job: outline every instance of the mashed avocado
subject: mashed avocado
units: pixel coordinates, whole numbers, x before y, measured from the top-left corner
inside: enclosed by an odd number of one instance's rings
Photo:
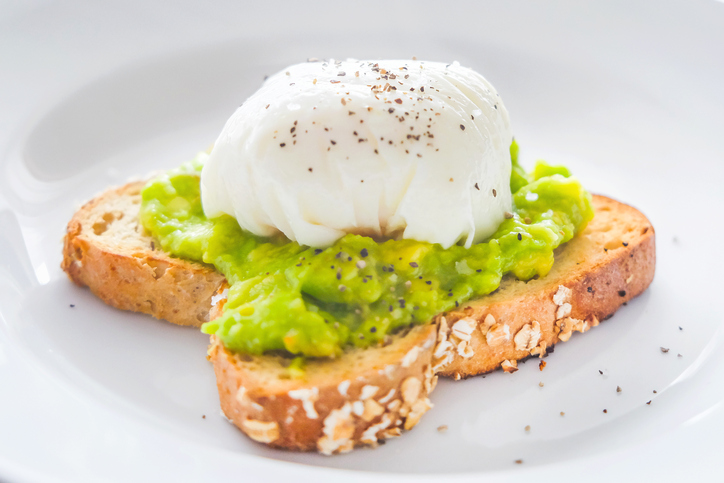
[[[518,148],[515,141],[511,147],[513,170],[511,181],[515,210],[490,239],[467,249],[458,245],[445,250],[438,245],[408,240],[376,241],[368,237],[348,234],[326,250],[302,246],[283,237],[261,238],[242,230],[233,217],[225,216],[209,220],[204,216],[200,199],[199,173],[207,156],[202,154],[192,161],[153,180],[145,187],[140,215],[142,224],[160,243],[163,249],[175,256],[211,264],[226,277],[231,287],[222,317],[203,325],[202,332],[216,335],[230,351],[254,354],[276,351],[314,357],[338,355],[348,345],[364,347],[381,343],[388,335],[405,326],[429,321],[438,313],[453,309],[473,298],[488,294],[497,288],[504,274],[510,273],[523,280],[546,275],[552,267],[554,249],[581,231],[593,216],[590,196],[567,169],[539,162],[532,173],[526,173],[517,163]]]

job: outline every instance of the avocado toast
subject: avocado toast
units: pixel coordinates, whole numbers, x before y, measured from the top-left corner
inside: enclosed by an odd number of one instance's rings
[[[643,292],[653,279],[655,267],[655,231],[647,219],[634,208],[599,195],[591,199],[596,215],[583,232],[555,250],[554,266],[546,276],[524,282],[506,275],[496,291],[411,328],[397,332],[379,346],[347,349],[338,358],[311,358],[300,366],[287,354],[248,355],[230,352],[213,335],[208,355],[214,365],[222,408],[227,417],[254,440],[278,447],[297,450],[317,450],[326,454],[348,451],[358,444],[372,445],[412,427],[431,406],[427,395],[434,389],[438,374],[458,379],[502,368],[507,372],[516,372],[517,361],[530,357],[545,357],[559,341],[567,341],[575,331],[584,332],[611,316],[625,302]],[[77,285],[87,286],[108,304],[121,309],[146,313],[182,325],[198,326],[217,317],[226,301],[225,278],[208,265],[173,257],[159,248],[159,242],[146,233],[138,218],[144,183],[138,182],[108,191],[83,206],[69,223],[65,239],[63,268]]]

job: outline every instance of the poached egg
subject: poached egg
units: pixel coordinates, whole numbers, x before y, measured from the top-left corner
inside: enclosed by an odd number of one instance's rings
[[[201,173],[201,193],[204,212],[209,219],[226,213],[234,217],[242,228],[262,237],[280,233],[304,246],[327,247],[348,233],[379,237],[405,238],[439,244],[446,248],[460,242],[467,247],[492,235],[513,205],[510,189],[512,134],[506,109],[492,85],[479,74],[456,63],[449,64],[411,60],[302,62],[269,77],[264,84],[233,113],[220,134]]]

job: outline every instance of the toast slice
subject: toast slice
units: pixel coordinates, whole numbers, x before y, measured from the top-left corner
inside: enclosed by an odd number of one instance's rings
[[[431,406],[428,396],[435,386],[438,374],[458,379],[502,368],[507,372],[516,372],[518,360],[533,356],[545,357],[559,341],[568,341],[573,331],[585,332],[613,314],[624,303],[644,291],[653,279],[655,267],[655,232],[648,219],[636,209],[603,196],[592,197],[596,215],[584,232],[557,250],[555,266],[545,278],[522,282],[508,277],[494,293],[396,336],[386,347],[350,350],[335,360],[309,360],[303,372],[289,370],[290,359],[274,355],[255,357],[230,353],[212,337],[208,357],[214,366],[222,409],[228,418],[252,439],[276,447],[303,451],[317,450],[325,454],[349,451],[356,445],[372,445],[413,427]],[[69,223],[65,241],[62,267],[78,285],[85,285],[113,307],[143,312],[182,325],[197,325],[216,316],[223,308],[225,280],[210,267],[173,258],[156,249],[152,239],[143,233],[137,219],[142,183],[133,183],[105,193],[84,206]]]
[[[389,346],[349,350],[335,360],[320,359],[308,361],[301,376],[294,377],[287,368],[290,360],[279,356],[249,356],[230,353],[212,336],[208,357],[214,366],[222,411],[231,422],[256,441],[280,448],[303,451],[318,451],[323,454],[347,452],[359,445],[376,446],[380,441],[400,435],[402,429],[408,430],[415,426],[423,414],[433,406],[427,397],[436,385],[437,377],[432,370],[432,356],[439,325],[434,321],[395,336]]]
[[[595,217],[581,234],[556,250],[553,268],[546,277],[525,282],[507,276],[493,294],[471,302],[458,311],[448,314],[441,323],[439,341],[435,351],[435,373],[457,379],[490,372],[498,367],[510,372],[517,371],[517,361],[532,356],[544,357],[559,342],[568,340],[574,332],[585,332],[613,315],[620,306],[643,292],[652,282],[655,271],[655,231],[647,218],[635,208],[602,196],[593,196]]]
[[[154,240],[146,234],[138,219],[144,181],[137,181],[105,192],[84,205],[77,211],[68,224],[64,241],[62,268],[77,285],[86,286],[106,303],[119,309],[140,312],[180,325],[199,327],[208,320],[212,303],[211,298],[225,280],[213,267],[172,257],[156,247]]]

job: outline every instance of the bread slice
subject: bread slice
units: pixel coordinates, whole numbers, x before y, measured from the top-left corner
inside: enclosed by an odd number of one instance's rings
[[[568,341],[573,331],[585,332],[610,316],[624,303],[644,291],[653,279],[655,266],[655,232],[648,220],[636,209],[605,197],[593,196],[596,215],[584,232],[557,250],[555,266],[545,278],[523,282],[507,277],[496,292],[394,337],[391,344],[384,347],[351,350],[334,360],[310,360],[302,373],[289,369],[289,359],[274,355],[255,357],[230,353],[213,336],[207,357],[214,365],[222,410],[227,417],[252,439],[276,447],[303,451],[316,450],[326,454],[350,451],[355,445],[372,445],[413,427],[431,406],[428,396],[436,384],[438,374],[458,379],[502,368],[509,373],[517,371],[517,361],[532,356],[544,357],[560,341]],[[65,242],[63,268],[78,285],[87,285],[106,302],[118,308],[143,312],[184,325],[196,325],[217,315],[223,306],[224,278],[207,266],[173,258],[158,251],[137,222],[141,184],[135,183],[105,193],[84,206],[69,223]]]
[[[238,427],[255,441],[286,449],[305,451],[317,450],[323,454],[346,452],[358,445],[376,446],[379,441],[400,435],[402,429],[411,429],[432,406],[428,396],[436,385],[437,377],[432,370],[432,354],[437,334],[437,322],[431,322],[394,337],[392,343],[383,347],[349,350],[335,360],[321,359],[308,361],[302,374],[296,377],[287,368],[290,360],[279,356],[248,356],[230,353],[213,336],[208,356],[214,365],[222,412]]]
[[[517,361],[532,356],[544,357],[559,341],[567,341],[573,332],[585,332],[611,316],[623,304],[640,294],[650,285],[655,273],[655,230],[646,217],[634,208],[602,196],[593,196],[595,216],[583,233],[556,250],[554,267],[546,277],[525,282],[507,276],[497,291],[490,295],[474,301],[441,319],[439,341],[434,354],[435,373],[457,379],[486,373],[500,367],[509,372],[517,371]]]
[[[212,296],[225,280],[213,267],[172,257],[156,247],[154,240],[146,234],[138,219],[142,189],[146,183],[140,180],[115,189],[110,189],[84,205],[72,218],[68,224],[64,241],[62,268],[77,285],[89,287],[91,291],[109,305],[120,309],[145,313],[176,324],[197,327],[209,320]]]

